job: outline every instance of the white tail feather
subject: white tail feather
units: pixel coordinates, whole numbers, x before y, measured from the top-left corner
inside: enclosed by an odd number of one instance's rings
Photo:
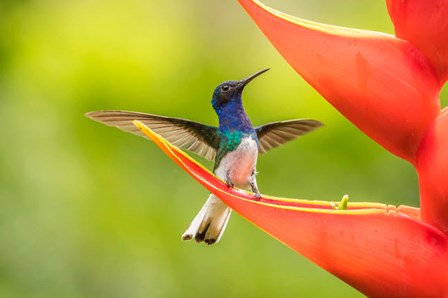
[[[195,237],[196,234],[205,216],[209,204],[209,200],[207,200],[195,217],[185,232],[183,233],[182,238],[184,240],[190,240]]]
[[[202,242],[203,241],[208,244],[212,244],[218,242],[221,238],[226,227],[231,213],[231,209],[211,193],[209,197],[201,209],[182,236],[182,240],[189,240],[193,238],[198,242]]]

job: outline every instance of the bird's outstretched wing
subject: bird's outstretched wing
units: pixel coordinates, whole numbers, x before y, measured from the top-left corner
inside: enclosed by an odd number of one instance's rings
[[[140,136],[146,137],[140,130],[136,128],[132,122],[134,120],[139,120],[155,132],[160,135],[179,148],[191,151],[208,160],[214,160],[219,143],[216,127],[206,125],[184,119],[167,117],[163,116],[135,112],[115,110],[106,110],[102,111],[95,111],[86,113],[86,116],[94,120],[109,126],[113,126],[125,131]]]
[[[299,136],[306,134],[323,125],[322,123],[316,120],[308,119],[294,119],[296,120],[291,120],[275,122],[269,123],[255,128],[258,137],[258,141],[259,153],[264,153],[268,151],[273,148],[292,140]]]

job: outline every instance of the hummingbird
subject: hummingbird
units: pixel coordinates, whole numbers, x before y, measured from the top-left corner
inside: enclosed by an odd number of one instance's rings
[[[132,121],[138,120],[179,148],[191,151],[208,160],[214,161],[213,172],[229,186],[253,191],[256,200],[261,197],[256,180],[256,167],[258,155],[316,129],[322,125],[320,121],[309,119],[298,119],[274,122],[256,127],[253,126],[243,107],[242,98],[242,93],[246,85],[261,74],[270,69],[266,68],[244,79],[238,80],[226,81],[218,85],[214,90],[211,103],[218,117],[219,123],[218,127],[203,124],[189,120],[143,113],[118,110],[108,110],[88,112],[86,116],[105,125],[116,127],[124,131],[145,137],[145,135],[133,125]],[[231,215],[231,209],[214,195],[210,194],[207,200],[182,236],[183,241],[194,239],[198,242],[204,242],[209,245],[218,242],[221,238]]]

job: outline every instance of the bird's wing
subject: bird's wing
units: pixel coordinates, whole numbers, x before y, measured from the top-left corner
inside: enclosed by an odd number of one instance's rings
[[[308,119],[294,119],[296,120],[291,120],[275,122],[269,123],[255,128],[258,138],[258,145],[260,153],[264,153],[268,151],[273,148],[292,140],[299,136],[306,134],[323,125],[322,123],[316,120]]]
[[[136,135],[146,137],[132,122],[134,120],[139,120],[155,132],[160,135],[179,148],[191,151],[208,160],[214,160],[219,143],[216,127],[210,126],[187,120],[156,115],[135,112],[114,110],[96,111],[86,113],[86,116],[94,120],[109,126],[114,126],[124,131],[132,133]]]

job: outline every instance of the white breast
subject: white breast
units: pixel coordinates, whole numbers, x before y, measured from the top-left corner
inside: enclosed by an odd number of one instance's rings
[[[258,147],[256,141],[251,138],[243,138],[240,144],[237,149],[227,154],[222,160],[219,166],[215,171],[216,175],[225,181],[227,180],[227,174],[231,181],[236,187],[241,188],[248,188],[249,184],[249,178],[255,170],[258,154]]]

